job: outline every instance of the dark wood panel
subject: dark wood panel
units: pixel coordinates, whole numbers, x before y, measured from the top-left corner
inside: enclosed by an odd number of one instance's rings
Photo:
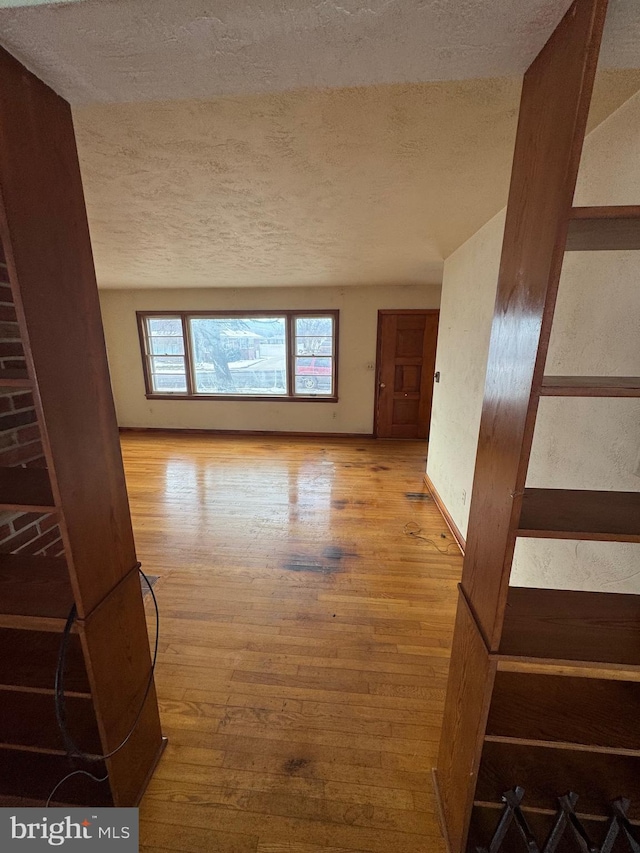
[[[622,594],[510,587],[500,650],[500,654],[512,657],[535,658],[548,660],[602,663],[617,666],[640,666],[640,597]]]
[[[427,438],[429,432],[437,340],[438,311],[427,310],[408,313],[379,312],[377,388],[376,397],[376,436],[383,438]]]
[[[49,475],[46,469],[41,468],[3,467],[0,471],[0,506],[6,509],[23,510],[23,511],[38,510],[45,512],[50,512],[54,510],[55,506]]]
[[[54,695],[0,689],[0,744],[5,744],[65,751],[65,745],[58,726],[55,712]],[[88,754],[101,755],[101,744],[92,703],[90,698],[66,697],[66,709],[68,730],[78,747]]]
[[[497,671],[486,731],[487,735],[535,740],[566,742],[617,749],[640,750],[640,732],[637,725],[640,715],[640,684],[636,682]]]
[[[630,818],[636,820],[640,818],[640,757],[519,745],[488,742],[484,745],[478,778],[476,800],[498,802],[502,793],[519,784],[525,789],[526,804],[530,807],[557,809],[557,797],[573,790],[579,795],[577,809],[586,813],[607,816],[610,812],[610,803],[622,795],[631,799]]]
[[[0,626],[16,625],[15,617],[23,617],[24,627],[38,628],[33,619],[39,618],[60,620],[62,629],[73,604],[73,596],[65,558],[16,555],[0,555]]]
[[[540,394],[546,396],[612,397],[640,397],[640,377],[583,376],[554,376],[548,375],[543,378]]]
[[[453,852],[464,850],[474,794],[478,766],[495,672],[495,662],[491,661],[484,643],[461,592],[459,597],[444,715],[438,758],[437,771],[439,790],[449,843]]]
[[[61,638],[59,633],[44,631],[34,631],[0,628],[0,685],[24,687],[35,689],[53,690]],[[70,638],[67,656],[65,687],[66,691],[89,694],[89,684],[79,638],[75,633]]]
[[[477,853],[477,847],[488,848],[500,818],[501,808],[475,804],[473,811],[468,849],[468,853]],[[531,830],[538,842],[540,850],[548,837],[555,822],[555,815],[529,811],[525,809],[525,816]],[[581,816],[581,822],[591,838],[599,847],[604,840],[607,830],[607,821],[603,819],[598,820]],[[505,853],[527,849],[514,820],[507,833],[503,846]],[[555,853],[575,853],[579,848],[572,832],[568,828],[555,850]],[[628,853],[629,847],[621,832],[613,848],[611,853]]]
[[[527,488],[524,494],[518,535],[531,537],[633,542],[640,542],[640,492],[595,491]]]
[[[581,0],[574,2],[524,78],[496,301],[491,335],[462,583],[493,650],[498,646],[520,508],[520,496],[524,488],[538,399],[531,391],[541,384],[576,180],[606,9],[606,0]]]
[[[72,771],[80,769],[85,770],[100,778],[105,775],[104,763],[96,763],[67,758],[66,756],[54,755],[14,749],[1,749],[0,754],[0,795],[15,798],[23,797],[34,800],[46,801],[56,784]],[[56,800],[69,804],[78,805],[112,806],[113,802],[110,793],[108,782],[96,783],[84,776],[75,776],[65,782],[56,795]]]
[[[132,567],[136,562],[90,242],[70,106],[5,51],[0,49],[0,185],[2,189],[0,232],[29,366],[37,384],[36,404],[40,418],[46,413],[43,443],[57,504],[65,508],[61,527],[81,617],[87,614]]]
[[[137,717],[149,678],[151,662],[139,575],[136,570],[126,578],[86,622],[81,636],[88,664],[93,698],[102,734],[103,754],[108,754],[121,744]],[[148,775],[162,748],[162,739],[155,687],[152,686],[145,703],[144,710],[133,735],[125,747],[109,760],[108,764],[115,806],[131,806],[137,803],[148,779]]]
[[[620,207],[579,207],[572,210],[566,247],[568,251],[640,250],[640,206]]]

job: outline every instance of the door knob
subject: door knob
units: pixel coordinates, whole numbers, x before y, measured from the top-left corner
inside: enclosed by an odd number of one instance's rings
[[[380,389],[382,389],[386,388],[386,384],[382,382],[380,382],[379,385]]]

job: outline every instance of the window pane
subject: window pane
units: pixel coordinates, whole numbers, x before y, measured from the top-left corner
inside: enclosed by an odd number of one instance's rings
[[[161,317],[155,318],[147,318],[147,332],[149,336],[177,336],[182,337],[182,323],[180,318]]]
[[[331,394],[333,389],[332,368],[332,359],[327,357],[295,357],[295,389],[297,394]]]
[[[172,393],[185,393],[187,389],[184,358],[180,357],[164,357],[152,356],[150,359],[150,366],[153,392]]]
[[[333,319],[331,316],[321,317],[297,317],[295,323],[295,332],[297,337],[302,336],[326,336],[331,337],[333,334]]]
[[[180,355],[184,354],[184,342],[182,336],[155,336],[149,338],[149,350],[150,354],[165,355]]]
[[[221,318],[191,318],[190,326],[194,363],[196,392],[206,394],[269,395],[286,396],[287,390],[285,335],[286,329],[285,317],[225,317]]]
[[[332,355],[333,347],[332,338],[328,337],[314,336],[304,337],[296,336],[296,354],[299,355],[307,354],[312,355]]]

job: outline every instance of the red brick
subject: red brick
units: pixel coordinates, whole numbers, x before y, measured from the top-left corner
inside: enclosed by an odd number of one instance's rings
[[[0,413],[4,413],[12,410],[13,406],[13,399],[12,395],[5,394],[5,395],[0,396]]]
[[[36,458],[26,463],[24,467],[33,468],[46,468],[47,466],[46,460],[44,456]]]
[[[12,531],[8,524],[0,526],[0,543],[6,539],[11,535],[12,535]]]
[[[0,341],[0,358],[23,356],[23,349],[21,341]]]
[[[26,370],[26,361],[24,357],[20,358],[4,358],[0,357],[1,368],[9,370]]]
[[[42,517],[38,524],[39,529],[44,533],[48,530],[58,526],[57,520],[55,515],[50,514],[42,516]]]
[[[24,548],[30,543],[40,536],[38,529],[35,525],[31,525],[13,536],[0,543],[0,553],[6,554]]]
[[[23,392],[12,395],[13,403],[13,407],[15,411],[28,408],[33,408],[34,405],[33,396],[30,392]]]
[[[59,537],[59,531],[53,529],[44,534],[38,534],[37,537],[23,546],[17,549],[22,553],[28,553],[33,554],[56,542]]]
[[[32,461],[43,458],[41,442],[37,441],[28,444],[7,448],[0,452],[0,464],[4,467],[28,466]]]
[[[13,305],[3,304],[0,303],[0,321],[9,322],[17,322],[17,316],[15,308]]]
[[[15,531],[21,530],[31,524],[35,524],[48,517],[40,513],[23,513],[19,515],[12,521],[12,525]],[[40,525],[38,525],[40,529]]]
[[[0,431],[6,431],[15,429],[18,427],[33,424],[36,422],[36,415],[34,409],[31,409],[20,412],[0,415]],[[20,434],[19,438],[19,442],[22,443],[22,437]]]
[[[28,442],[40,439],[40,430],[38,424],[36,423],[31,425],[22,427],[16,430],[16,441],[20,444],[28,443]]]

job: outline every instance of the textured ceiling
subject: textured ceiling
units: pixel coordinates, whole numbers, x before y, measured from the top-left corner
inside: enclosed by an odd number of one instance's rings
[[[506,201],[520,86],[518,79],[504,79],[293,92],[202,101],[97,105],[74,110],[98,279],[101,287],[162,287],[385,284],[440,282],[442,259],[499,210]],[[640,72],[601,73],[590,121],[598,123],[640,88]]]
[[[571,0],[286,0],[134,0],[89,0],[0,9],[0,41],[71,103],[112,102],[207,98],[238,94],[282,91],[304,87],[332,87],[514,76],[524,71],[569,5]],[[608,31],[603,53],[604,66],[624,68],[639,67],[640,3],[636,0],[612,0]]]

